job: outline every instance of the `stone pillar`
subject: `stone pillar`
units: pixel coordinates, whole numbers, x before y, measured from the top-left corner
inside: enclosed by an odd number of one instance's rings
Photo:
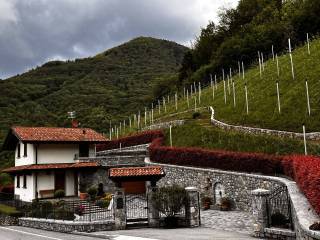
[[[152,199],[154,192],[155,194],[156,188],[151,186],[151,187],[148,188],[148,193],[147,191],[148,197],[147,195],[148,207],[148,221],[149,227],[159,227],[160,225],[160,218],[159,211],[154,207]]]
[[[254,223],[254,236],[259,237],[263,237],[264,235],[264,229],[269,226],[268,225],[268,221],[267,202],[267,198],[270,194],[270,191],[265,189],[256,189],[251,192],[253,198],[252,199],[252,212]]]
[[[116,230],[122,230],[126,228],[126,204],[124,190],[122,189],[117,189],[115,192],[113,201],[114,201],[113,207],[115,220],[115,226]]]
[[[194,187],[187,187],[185,189],[187,193],[186,212],[185,211],[186,217],[186,223],[187,227],[198,227],[201,225],[200,214],[200,200],[199,191]]]

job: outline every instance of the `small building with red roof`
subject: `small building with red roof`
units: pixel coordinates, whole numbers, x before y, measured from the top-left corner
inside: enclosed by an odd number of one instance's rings
[[[85,163],[76,161],[81,157],[95,156],[96,144],[104,143],[108,141],[104,136],[89,128],[68,128],[46,127],[25,127],[17,126],[11,128],[4,142],[2,149],[15,151],[15,166],[3,171],[14,175],[14,192],[16,197],[24,201],[31,201],[37,198],[53,197],[54,192],[58,190],[63,190],[66,196],[78,196],[79,192],[78,187],[78,180],[80,172],[98,168],[98,164],[94,162]]]

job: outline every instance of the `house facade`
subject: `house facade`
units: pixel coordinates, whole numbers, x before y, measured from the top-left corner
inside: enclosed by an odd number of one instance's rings
[[[38,198],[52,198],[57,190],[63,190],[66,196],[78,196],[79,192],[79,175],[89,169],[94,169],[98,168],[97,162],[87,162],[87,163],[76,161],[81,157],[95,156],[96,144],[108,141],[104,136],[91,129],[85,128],[60,128],[38,127],[12,127],[7,136],[3,146],[3,150],[15,150],[15,166],[3,171],[14,175],[14,189],[15,197],[25,201],[31,201]]]

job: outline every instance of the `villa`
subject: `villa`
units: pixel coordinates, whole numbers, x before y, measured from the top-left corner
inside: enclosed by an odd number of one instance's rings
[[[48,198],[54,196],[55,191],[59,190],[63,190],[66,196],[79,196],[79,179],[81,172],[85,172],[89,169],[94,169],[98,168],[97,162],[80,162],[76,160],[82,157],[95,156],[96,144],[108,142],[108,140],[102,135],[89,128],[64,128],[42,127],[12,127],[9,132],[3,145],[3,150],[15,151],[15,166],[4,170],[6,172],[14,175],[14,190],[15,198],[25,201],[31,201],[38,198]]]

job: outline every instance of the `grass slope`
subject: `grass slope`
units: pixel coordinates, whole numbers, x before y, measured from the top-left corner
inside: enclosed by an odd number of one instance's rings
[[[213,106],[215,110],[215,117],[219,120],[232,124],[291,131],[302,132],[302,124],[305,123],[307,132],[316,131],[320,131],[320,40],[314,40],[311,44],[311,55],[308,55],[306,46],[299,47],[293,53],[293,57],[295,76],[294,81],[292,78],[290,60],[289,55],[283,55],[279,57],[280,75],[278,79],[277,72],[276,62],[271,59],[265,62],[265,69],[260,79],[259,66],[254,66],[245,71],[245,80],[236,71],[233,75],[232,79],[235,84],[236,106],[233,105],[233,91],[231,81],[229,82],[230,90],[229,94],[227,77],[225,77],[226,87],[227,103],[224,102],[224,86],[223,81],[219,78],[221,74],[217,74],[219,79],[213,100],[212,87],[202,88],[201,102],[199,105],[198,95],[189,96],[189,108],[185,99],[181,91],[178,103],[178,112],[194,108],[194,97],[197,101],[197,106]],[[166,115],[176,112],[172,96],[171,101],[167,106],[167,112],[159,115],[157,109],[155,112],[155,118],[163,117]],[[305,82],[306,78],[308,81],[311,111],[311,116],[308,115]],[[278,111],[276,85],[277,80],[279,81],[281,106],[281,115]],[[246,113],[245,94],[244,86],[247,82],[249,107],[249,114]],[[225,76],[228,74],[230,69],[225,68]],[[198,89],[198,82],[196,84]]]

